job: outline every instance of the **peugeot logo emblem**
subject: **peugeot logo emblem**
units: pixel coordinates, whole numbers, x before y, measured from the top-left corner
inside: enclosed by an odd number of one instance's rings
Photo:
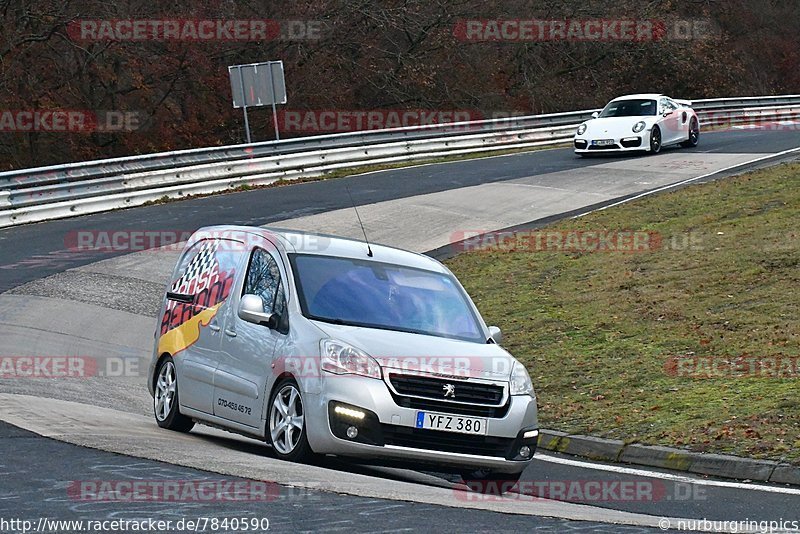
[[[443,384],[444,396],[446,398],[448,397],[455,398],[455,386],[452,384],[445,384],[444,386]]]

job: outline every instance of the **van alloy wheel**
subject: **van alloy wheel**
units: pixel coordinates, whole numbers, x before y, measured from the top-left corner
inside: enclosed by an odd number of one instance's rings
[[[181,414],[179,407],[179,396],[177,370],[173,359],[167,355],[159,364],[154,385],[154,414],[157,423],[160,427],[181,432],[187,432],[193,428],[194,423],[192,419]]]
[[[270,421],[270,432],[273,445],[278,452],[284,455],[291,454],[298,446],[304,427],[304,413],[301,394],[293,383],[289,383],[281,388],[273,400]]]

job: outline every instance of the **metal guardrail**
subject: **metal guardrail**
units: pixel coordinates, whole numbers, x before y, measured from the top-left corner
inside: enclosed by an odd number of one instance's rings
[[[796,105],[800,102],[800,95],[779,95],[777,96],[743,97],[735,98],[726,98],[704,99],[693,101],[693,106],[696,110],[701,111],[720,109],[752,108],[761,107]]]
[[[412,161],[447,156],[561,144],[571,139],[578,124],[588,119],[596,109],[563,113],[316,136],[253,144],[197,149],[29,169],[0,173],[0,227],[134,206],[168,197],[173,198],[231,190],[244,185],[265,185],[282,179],[287,180],[320,175],[343,168]],[[697,100],[693,103],[703,126],[747,123],[788,118],[797,119],[800,114],[800,95]]]
[[[551,126],[570,125],[588,119],[595,110],[582,111],[467,122],[456,122],[380,130],[362,131],[323,135],[257,143],[187,150],[86,162],[12,171],[0,173],[0,189],[23,187],[29,185],[44,185],[66,181],[79,181],[129,172],[166,169],[181,166],[297,153],[317,149],[341,148],[396,141],[431,139],[458,136],[468,132],[521,130]]]
[[[764,107],[737,109],[725,109],[698,111],[698,115],[702,126],[722,126],[746,124],[750,124],[757,125],[769,121],[792,120],[797,120],[800,116],[800,104],[772,107]]]

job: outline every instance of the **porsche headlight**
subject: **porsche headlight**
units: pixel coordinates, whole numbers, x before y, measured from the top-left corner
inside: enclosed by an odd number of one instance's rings
[[[587,125],[588,124],[584,123],[580,125],[577,130],[577,135],[582,135],[586,132],[587,128]]]
[[[647,124],[643,121],[639,121],[634,125],[632,129],[634,133],[638,133],[644,130]]]
[[[516,360],[512,369],[510,384],[510,395],[533,395],[533,385],[529,374],[523,365]]]
[[[325,339],[320,342],[321,356],[321,368],[326,371],[336,374],[352,374],[381,379],[381,370],[380,366],[376,360],[362,351],[346,343],[332,339]]]

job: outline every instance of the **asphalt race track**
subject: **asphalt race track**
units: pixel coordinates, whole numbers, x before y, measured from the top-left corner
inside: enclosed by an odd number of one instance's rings
[[[91,473],[91,477],[130,481],[159,479],[203,482],[220,479],[209,473],[163,463],[96,451],[44,438],[0,422],[0,453],[3,459],[0,470],[6,482],[0,498],[3,502],[3,517],[13,516],[36,522],[43,516],[50,519],[73,520],[89,517],[96,520],[113,519],[144,520],[151,518],[178,521],[182,519],[195,520],[203,517],[230,518],[268,518],[271,531],[284,532],[320,531],[333,532],[383,532],[409,529],[425,531],[432,524],[469,524],[471,532],[492,532],[501,524],[506,531],[526,531],[534,528],[538,531],[554,533],[576,531],[589,527],[596,532],[644,533],[653,529],[505,514],[381,499],[355,497],[320,491],[294,490],[283,485],[270,492],[265,500],[237,503],[212,502],[208,504],[148,502],[127,506],[114,502],[73,502],[65,499],[65,490],[78,474]],[[33,456],[43,458],[70,458],[69,464],[55,463],[44,469],[30,461]],[[386,528],[402,522],[403,528]],[[227,477],[230,481],[245,480]]]
[[[515,155],[401,169],[355,176],[332,181],[325,181],[182,201],[163,206],[150,206],[0,230],[0,285],[0,291],[67,269],[110,257],[108,253],[79,255],[65,251],[64,236],[75,230],[192,230],[202,226],[217,224],[263,225],[349,207],[350,203],[341,182],[348,184],[356,205],[364,205],[475,186],[533,178],[534,182],[548,183],[546,176],[575,176],[570,182],[575,189],[589,192],[601,190],[607,178],[591,171],[593,167],[631,162],[642,169],[640,176],[669,169],[662,162],[672,167],[687,167],[697,175],[713,168],[713,162],[729,158],[735,163],[800,147],[800,133],[796,129],[785,131],[744,130],[704,134],[700,146],[692,150],[668,148],[657,158],[603,157],[584,159],[576,157],[568,150],[545,150]],[[648,190],[649,183],[641,183],[636,192]]]
[[[76,232],[188,232],[209,224],[273,225],[358,237],[360,233],[344,185],[348,184],[372,240],[423,252],[444,248],[465,231],[487,231],[524,225],[570,213],[578,213],[669,186],[709,179],[745,169],[800,157],[800,131],[741,130],[703,134],[698,149],[668,149],[658,156],[626,158],[606,157],[581,159],[562,149],[386,171],[339,179],[202,198],[0,230],[0,356],[81,356],[96,359],[101,369],[110,370],[109,362],[133,362],[124,373],[100,373],[87,379],[0,379],[0,469],[4,482],[0,495],[0,517],[68,519],[219,517],[269,517],[271,530],[308,530],[389,531],[469,524],[470,531],[587,530],[611,532],[657,531],[661,518],[728,520],[800,520],[800,489],[694,477],[631,466],[604,465],[549,453],[539,453],[522,479],[552,484],[629,482],[653,489],[651,498],[562,499],[482,498],[467,492],[458,481],[445,474],[359,466],[328,458],[320,465],[296,465],[274,460],[262,444],[201,426],[187,436],[159,430],[152,419],[144,374],[151,349],[157,302],[177,251],[74,251],[69,247]],[[80,502],[70,498],[68,488],[73,481],[105,479],[155,479],[207,480],[253,478],[274,482],[276,493],[271,501],[239,503],[217,502],[165,503]]]

